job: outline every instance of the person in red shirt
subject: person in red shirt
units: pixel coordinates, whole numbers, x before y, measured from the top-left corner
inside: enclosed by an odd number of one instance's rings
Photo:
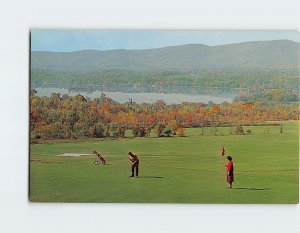
[[[232,184],[234,181],[234,168],[232,160],[232,157],[231,156],[227,156],[228,162],[225,166],[227,167],[227,181],[229,184],[229,188],[232,188]]]

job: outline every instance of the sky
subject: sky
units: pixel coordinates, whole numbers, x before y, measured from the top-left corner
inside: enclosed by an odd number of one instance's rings
[[[31,51],[50,51],[67,52],[90,49],[96,50],[131,49],[148,49],[187,44],[203,44],[211,46],[244,42],[255,41],[278,40],[285,39],[300,42],[300,33],[296,31],[183,31],[171,31],[166,30],[162,31],[150,30],[66,30],[44,29],[35,29],[31,31]]]

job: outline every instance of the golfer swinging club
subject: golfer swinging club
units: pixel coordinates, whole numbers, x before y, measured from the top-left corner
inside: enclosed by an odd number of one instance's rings
[[[134,171],[135,169],[136,178],[138,178],[139,166],[139,160],[136,154],[135,154],[131,152],[129,152],[128,155],[129,160],[131,164],[131,174],[132,172],[131,176],[128,177],[134,177]]]

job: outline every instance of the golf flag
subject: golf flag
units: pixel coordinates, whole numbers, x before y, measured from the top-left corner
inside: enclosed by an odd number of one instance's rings
[[[221,149],[221,156],[224,156],[225,154],[225,148],[223,146]]]

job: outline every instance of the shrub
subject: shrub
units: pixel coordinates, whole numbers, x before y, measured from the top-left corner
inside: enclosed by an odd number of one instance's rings
[[[244,132],[243,126],[241,125],[237,125],[235,131],[236,134],[242,135],[246,134]]]
[[[176,134],[180,137],[184,137],[185,128],[179,128],[176,130]]]

